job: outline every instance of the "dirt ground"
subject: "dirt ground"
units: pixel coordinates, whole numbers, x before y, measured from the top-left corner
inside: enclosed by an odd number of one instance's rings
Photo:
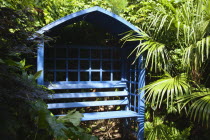
[[[81,123],[81,127],[83,127],[86,131],[88,133],[98,137],[99,139],[100,140],[136,140],[135,136],[125,128],[123,124],[124,124],[123,119],[108,119],[110,120],[105,120],[91,121],[83,122]]]

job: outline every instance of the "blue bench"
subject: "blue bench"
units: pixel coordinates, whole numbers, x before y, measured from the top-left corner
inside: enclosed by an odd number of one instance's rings
[[[48,95],[48,99],[57,99],[55,100],[62,99],[76,99],[80,98],[83,99],[87,98],[91,98],[96,99],[94,98],[111,97],[119,97],[123,98],[119,100],[114,100],[94,101],[88,101],[78,102],[52,103],[48,103],[48,109],[52,110],[55,109],[65,109],[89,107],[102,106],[111,106],[116,105],[125,106],[124,108],[126,109],[122,110],[112,111],[103,112],[99,112],[83,113],[84,117],[80,120],[83,121],[96,120],[103,119],[122,118],[139,117],[141,116],[137,112],[128,110],[129,102],[129,94],[127,90],[126,92],[127,85],[125,82],[117,81],[113,82],[94,82],[96,83],[91,85],[85,84],[77,84],[76,86],[73,84],[62,83],[56,84],[52,84],[52,83],[46,86],[50,89],[53,89],[56,93],[56,90],[63,89],[86,89],[90,88],[95,89],[108,88],[110,90],[108,91],[100,92],[83,92],[77,93],[79,92],[73,93],[57,93]],[[114,91],[116,88],[120,88],[122,90],[120,91]],[[58,114],[54,116],[63,116],[66,114]],[[113,91],[109,91],[112,89]]]

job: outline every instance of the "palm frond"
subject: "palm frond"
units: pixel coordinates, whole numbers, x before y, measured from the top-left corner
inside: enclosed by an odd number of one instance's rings
[[[193,66],[195,70],[199,69],[203,63],[204,62],[209,58],[210,44],[210,36],[206,36],[208,37],[203,38],[200,40],[195,43],[197,44],[193,44],[188,47],[184,49],[183,62],[185,63],[182,63],[188,66],[191,67]]]
[[[138,34],[133,33],[135,32],[130,32],[125,36],[121,39],[125,41],[125,42],[130,41],[139,41],[139,45],[137,45],[133,51],[132,51],[130,55],[133,55],[131,54],[135,53],[136,57],[135,61],[138,60],[136,59],[142,55],[146,55],[145,66],[146,67],[150,66],[150,70],[154,70],[153,69],[156,71],[159,69],[166,68],[167,64],[168,57],[168,53],[165,45],[161,43],[157,42],[150,37],[144,32],[143,31],[139,32],[137,31]]]
[[[166,99],[167,105],[167,107],[171,106],[172,108],[174,104],[174,102],[177,98],[178,97],[182,95],[189,94],[190,92],[190,86],[188,82],[188,79],[185,73],[183,73],[180,75],[173,77],[170,74],[166,73],[163,77],[163,78],[156,81],[148,85],[143,88],[145,90],[146,100],[151,102],[152,105],[156,107],[160,107],[163,101],[163,99]],[[178,108],[179,110],[181,109],[179,108]]]
[[[183,107],[184,107],[189,104],[190,106],[188,112],[189,115],[191,119],[193,119],[195,121],[202,122],[202,124],[207,124],[208,127],[209,118],[210,114],[210,90],[208,89],[204,89],[199,91],[194,92],[191,94],[179,97],[178,102],[180,102],[184,103]]]
[[[175,20],[175,19],[172,12],[168,12],[164,7],[160,5],[158,12],[154,13],[154,15],[152,14],[148,17],[147,22],[148,26],[144,26],[143,30],[150,36],[155,40],[160,39],[162,37],[164,37],[164,34],[167,33],[170,28],[173,22],[174,24]]]

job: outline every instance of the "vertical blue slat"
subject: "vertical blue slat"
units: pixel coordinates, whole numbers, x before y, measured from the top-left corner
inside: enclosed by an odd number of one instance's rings
[[[98,49],[100,50],[100,81],[102,81],[102,60],[103,58],[102,53],[102,49]]]
[[[91,67],[92,63],[91,65],[92,54],[91,56],[92,49],[90,49],[89,52],[89,81],[91,81],[91,71],[92,69]]]
[[[139,106],[138,105],[139,110],[140,118],[138,118],[139,126],[137,136],[138,140],[143,140],[144,138],[144,122],[145,118],[144,120],[145,108],[144,92],[145,91],[140,91],[139,95],[139,99],[140,99],[138,104]],[[139,61],[139,68],[140,66],[139,70],[140,68],[138,79],[139,77],[138,82],[138,87],[139,89],[145,86],[145,70],[143,64],[143,57],[141,56],[138,61]]]
[[[131,66],[130,64],[129,69],[129,77],[130,75],[129,80],[129,93],[131,93],[133,92],[131,90],[132,84],[131,85],[132,80],[132,74],[131,69],[132,71]],[[131,110],[131,101],[132,97],[131,94],[129,96],[130,100],[129,98],[130,103],[129,101],[130,108]],[[131,58],[130,61],[131,63]]]
[[[80,59],[81,61],[80,56],[80,48],[78,48],[78,81],[80,81]]]
[[[68,59],[69,57],[68,52],[69,50],[67,46],[66,49],[66,60],[65,58],[66,66],[66,81],[68,81]]]
[[[43,70],[42,71],[42,72],[40,76],[37,80],[37,82],[39,85],[43,85],[44,83],[44,41],[43,39],[40,43],[39,45],[38,43],[37,58],[37,71]]]
[[[57,78],[56,67],[57,67],[56,64],[56,48],[54,46],[53,50],[54,48],[54,80],[55,82]]]
[[[114,78],[113,70],[114,66],[113,68],[113,49],[111,49],[111,55],[110,53],[111,57],[111,69],[110,80],[113,81],[114,80],[113,76]]]
[[[134,89],[133,93],[135,94],[134,97],[134,110],[136,113],[137,110],[136,109],[137,105],[136,107],[137,104],[136,97],[137,99],[136,90],[138,90],[136,85],[137,79],[137,73],[138,69],[137,71],[138,66],[137,68],[138,63],[137,66],[135,63],[134,70],[135,70],[134,73]]]
[[[126,62],[125,64],[126,60],[126,53],[124,48],[120,49],[117,50],[122,52],[120,53],[121,55],[121,81],[125,81],[126,79],[126,75],[125,71],[126,65],[125,67]]]

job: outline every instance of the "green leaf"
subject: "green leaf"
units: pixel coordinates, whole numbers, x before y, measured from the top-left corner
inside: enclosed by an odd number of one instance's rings
[[[6,63],[1,59],[0,59],[0,63]]]
[[[39,71],[34,74],[34,79],[38,79],[42,72],[42,70]]]
[[[19,68],[20,68],[20,63],[12,60],[10,58],[9,60],[5,60],[5,63],[10,66],[15,66]]]
[[[131,53],[129,56],[135,53],[136,57],[137,58],[133,61],[135,62],[139,57],[144,55],[146,59],[145,62],[145,67],[149,67],[152,72],[153,68],[155,71],[162,69],[162,65],[164,69],[167,67],[168,53],[165,44],[159,42],[154,40],[154,39],[144,32],[142,31],[134,31],[136,32],[130,31],[132,32],[127,32],[127,36],[126,34],[121,40],[124,40],[125,42],[132,41],[138,41],[139,43]]]
[[[28,66],[24,66],[24,70],[25,69],[32,67],[34,65],[26,65]]]
[[[79,126],[79,125],[81,121],[81,118],[84,116],[80,113],[78,112],[80,111],[73,110],[71,111],[69,111],[66,116],[59,117],[58,120],[61,121],[65,123],[69,123],[69,122],[73,124],[75,126]]]
[[[24,68],[26,60],[25,62],[25,59],[24,59],[20,61],[20,63],[22,67],[23,68]]]
[[[165,75],[160,79],[156,81],[151,83],[152,84],[147,85],[142,89],[146,91],[145,92],[146,100],[151,102],[152,105],[156,107],[155,108],[159,106],[160,107],[164,99],[166,99],[167,105],[168,108],[169,106],[172,108],[173,108],[174,102],[177,98],[178,97],[184,94],[189,94],[190,92],[190,86],[188,82],[188,79],[185,73],[183,73],[174,77],[173,77],[168,73],[165,72]],[[179,110],[181,109],[180,107]]]
[[[187,107],[189,106],[188,113],[191,119],[193,119],[195,121],[202,122],[203,126],[204,124],[208,126],[209,119],[210,113],[210,89],[206,88],[202,89],[198,89],[191,94],[189,95],[185,95],[178,98],[178,102],[184,103],[182,108]]]
[[[45,129],[49,131],[51,135],[52,135],[57,139],[68,139],[68,138],[65,133],[65,131],[68,129],[60,122],[58,122],[54,116],[51,116],[51,112],[47,109],[47,104],[44,102],[40,100],[39,100],[32,103],[33,108],[34,109],[30,111],[32,112],[30,113],[38,115],[37,116],[37,123],[39,128]]]

